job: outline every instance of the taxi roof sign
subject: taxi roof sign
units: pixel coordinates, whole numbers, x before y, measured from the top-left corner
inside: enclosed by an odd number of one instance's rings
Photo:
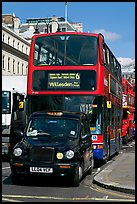
[[[63,114],[63,112],[51,112],[53,111],[46,113],[49,115],[62,116]]]

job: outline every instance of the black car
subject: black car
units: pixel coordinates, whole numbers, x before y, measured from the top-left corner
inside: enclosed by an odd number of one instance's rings
[[[11,173],[13,183],[16,183],[20,178],[33,175],[42,176],[66,176],[71,178],[73,185],[78,186],[83,174],[87,172],[91,174],[94,164],[91,137],[89,127],[88,117],[84,113],[61,112],[54,111],[50,112],[39,112],[33,113],[30,117],[27,125],[25,129],[24,133],[20,131],[18,133],[22,138],[21,142],[17,143],[13,149],[12,152],[10,161]]]

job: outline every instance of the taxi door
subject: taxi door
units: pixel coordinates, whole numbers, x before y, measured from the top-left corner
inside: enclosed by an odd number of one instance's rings
[[[81,124],[81,148],[82,156],[84,160],[84,173],[92,164],[93,154],[92,147],[92,143],[91,138],[90,131],[89,127],[88,122],[87,120],[83,120]]]

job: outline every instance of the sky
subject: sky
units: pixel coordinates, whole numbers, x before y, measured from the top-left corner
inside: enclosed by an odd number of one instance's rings
[[[127,66],[133,63],[135,64],[135,2],[67,2],[67,17],[68,21],[73,22],[78,22],[83,24],[83,31],[86,32],[98,33],[101,32],[104,36],[107,44],[120,63],[124,66]],[[27,18],[38,18],[51,17],[54,15],[58,17],[65,17],[65,2],[2,2],[2,14],[15,14],[15,16],[19,17],[22,23],[26,23],[25,22]]]

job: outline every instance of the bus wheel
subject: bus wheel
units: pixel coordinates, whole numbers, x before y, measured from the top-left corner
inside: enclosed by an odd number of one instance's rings
[[[108,144],[107,152],[106,161],[106,162],[109,161],[110,157],[110,145]]]
[[[128,144],[128,133],[124,138],[123,136],[122,144]]]

